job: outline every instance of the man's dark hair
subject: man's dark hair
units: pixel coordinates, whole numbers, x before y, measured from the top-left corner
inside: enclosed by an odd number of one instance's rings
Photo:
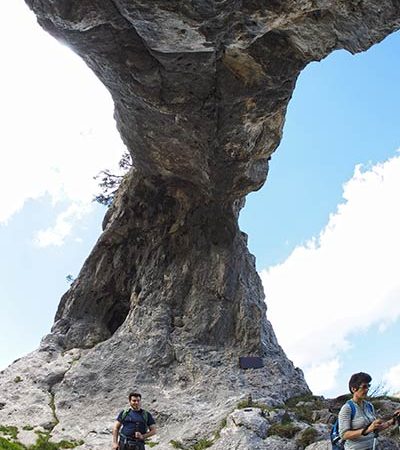
[[[362,372],[358,372],[360,373],[353,374],[350,378],[349,383],[349,387],[350,393],[354,394],[352,389],[359,389],[359,388],[363,383],[367,383],[367,384],[371,382],[372,378],[369,374]]]
[[[142,397],[140,393],[136,392],[133,392],[129,393],[129,398],[128,396],[129,401],[130,401],[132,397],[140,398],[141,399]]]

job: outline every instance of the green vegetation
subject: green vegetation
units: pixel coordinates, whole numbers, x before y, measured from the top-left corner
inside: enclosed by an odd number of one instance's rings
[[[0,437],[0,450],[25,450],[25,447],[24,447],[18,443],[11,442],[6,439],[2,437]]]
[[[63,440],[56,443],[52,442],[49,440],[51,436],[50,433],[37,432],[38,438],[36,442],[33,446],[30,446],[28,450],[55,450],[75,448],[76,447],[83,444],[83,441],[69,441]]]
[[[53,424],[53,429],[59,422],[59,420],[56,414],[55,397],[56,396],[52,393],[50,393],[50,398],[49,405],[52,411],[52,414],[54,419]]]
[[[281,424],[277,423],[271,426],[268,431],[267,435],[269,436],[276,435],[280,437],[291,439],[300,431],[300,428],[290,423]]]
[[[9,436],[13,439],[16,439],[18,434],[18,428],[14,426],[4,426],[0,425],[0,433],[3,433],[1,434]]]
[[[272,411],[272,408],[266,405],[267,404],[252,402],[250,404],[248,400],[243,400],[239,402],[236,407],[237,409],[254,408],[258,408],[262,410],[263,412],[267,412]]]
[[[315,396],[311,394],[304,394],[304,395],[293,397],[287,400],[285,404],[288,408],[294,408],[300,403],[312,403],[316,407],[321,407],[323,406],[322,402],[321,397]]]
[[[26,425],[22,427],[23,430],[27,431],[31,431],[35,428],[34,427],[30,425]]]
[[[49,442],[49,435],[44,435],[40,434],[35,444],[28,449],[31,450],[59,450],[60,448],[58,445],[52,442]]]
[[[290,416],[286,410],[281,419],[281,424],[283,425],[287,425],[291,423],[292,421],[291,417]]]
[[[298,445],[302,446],[304,448],[311,444],[315,442],[318,436],[318,432],[313,427],[309,427],[302,431],[300,435],[297,439],[296,441]]]
[[[214,440],[216,440],[220,439],[221,435],[221,430],[226,427],[227,423],[227,418],[224,418],[220,423],[219,427],[217,429],[214,434]]]
[[[190,450],[202,450],[210,447],[213,445],[213,441],[206,439],[202,439],[192,446]]]
[[[154,447],[159,444],[159,442],[147,441],[146,442],[146,446],[150,447]]]
[[[296,415],[299,420],[310,424],[313,423],[313,410],[317,410],[323,408],[323,402],[320,397],[309,394],[304,395],[290,398],[286,401],[285,406],[292,412]]]
[[[178,449],[184,449],[184,448],[183,444],[180,441],[172,440],[171,439],[170,444],[171,446]]]
[[[171,440],[170,443],[171,446],[178,449],[189,450],[203,450],[212,446],[214,442],[214,441],[206,439],[200,439],[199,441],[192,446],[186,448],[181,441]]]
[[[23,380],[20,376],[16,376],[14,379],[15,384],[16,383],[19,383],[23,381]]]
[[[25,446],[16,440],[17,439],[18,431],[17,427],[7,426],[0,426],[0,432],[8,438],[0,437],[0,450],[54,450],[71,449],[83,444],[83,441],[69,441],[63,440],[56,443],[50,441],[51,434],[37,431],[35,432],[38,436],[35,444],[28,447]],[[28,425],[23,427],[24,430],[31,430],[34,428]]]

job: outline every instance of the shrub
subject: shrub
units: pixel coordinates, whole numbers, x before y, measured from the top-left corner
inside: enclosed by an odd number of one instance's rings
[[[267,435],[269,436],[276,435],[280,437],[291,439],[300,431],[300,428],[296,426],[291,423],[288,423],[284,424],[273,424],[269,429]]]

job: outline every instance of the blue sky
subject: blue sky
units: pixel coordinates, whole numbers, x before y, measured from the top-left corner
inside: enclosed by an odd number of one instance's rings
[[[400,90],[398,86],[400,35],[394,34],[365,53],[354,56],[342,51],[336,52],[321,63],[312,63],[301,74],[288,111],[282,143],[272,159],[268,181],[260,191],[249,195],[240,220],[242,229],[248,233],[250,250],[256,255],[258,269],[265,285],[268,313],[281,344],[291,359],[304,370],[306,378],[314,392],[330,396],[345,392],[349,374],[361,370],[370,372],[377,383],[382,382],[393,392],[400,392],[400,360],[398,349],[400,330],[400,283],[398,275],[400,248],[399,226],[400,148],[399,118]],[[76,276],[100,232],[104,208],[90,201],[97,189],[93,177],[102,169],[115,167],[124,148],[115,130],[110,97],[97,80],[74,54],[41,31],[22,0],[0,4],[0,29],[4,70],[0,74],[0,118],[3,126],[0,141],[0,162],[3,174],[0,185],[5,196],[0,207],[0,311],[3,331],[0,338],[0,368],[37,347],[42,336],[49,332],[60,297],[68,289],[67,274]]]

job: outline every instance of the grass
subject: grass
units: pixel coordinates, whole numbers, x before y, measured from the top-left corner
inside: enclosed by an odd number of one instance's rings
[[[213,445],[213,441],[206,439],[202,439],[192,446],[190,450],[202,450],[210,447]]]
[[[14,426],[4,426],[0,425],[0,433],[10,436],[13,439],[17,439],[18,432],[18,428]]]
[[[58,443],[60,449],[73,448],[77,447],[78,446],[83,445],[84,441],[83,440],[75,441],[69,441],[63,440]],[[157,444],[156,442],[155,444]]]
[[[189,450],[203,450],[212,446],[214,442],[213,440],[203,439],[201,439],[193,445],[187,448],[186,449],[182,442],[174,440],[171,440],[170,443],[171,446],[178,449]]]
[[[45,433],[37,432],[38,438],[34,446],[30,446],[28,450],[54,450],[69,449],[74,448],[85,443],[82,441],[72,441],[62,440],[58,442],[50,442],[51,433]]]
[[[258,408],[262,410],[263,412],[267,412],[272,411],[272,408],[266,405],[266,404],[254,402],[249,403],[249,401],[247,400],[243,400],[239,402],[236,407],[237,409],[254,408]]]
[[[52,442],[49,440],[51,436],[50,433],[36,432],[37,436],[37,439],[34,445],[27,447],[17,441],[18,430],[16,427],[6,426],[0,426],[0,432],[7,436],[7,438],[3,437],[0,437],[0,450],[54,450],[71,449],[83,444],[83,441],[71,441],[63,440],[56,443]],[[27,430],[31,430],[34,428],[30,426],[26,426],[22,428]],[[14,442],[13,442],[6,438],[14,439]]]
[[[180,441],[172,440],[171,439],[170,444],[171,446],[178,449],[184,449],[184,448],[183,444]]]
[[[222,429],[226,427],[227,423],[227,418],[224,418],[220,423],[218,428],[217,429],[214,434],[215,438],[213,439],[217,440],[220,439],[221,435],[221,433]]]
[[[26,450],[26,447],[23,446],[18,443],[11,442],[6,439],[2,437],[0,437],[0,450]]]
[[[59,422],[59,420],[56,414],[55,397],[56,396],[52,393],[50,393],[50,398],[49,405],[51,409],[54,420],[53,423],[53,429]]]

